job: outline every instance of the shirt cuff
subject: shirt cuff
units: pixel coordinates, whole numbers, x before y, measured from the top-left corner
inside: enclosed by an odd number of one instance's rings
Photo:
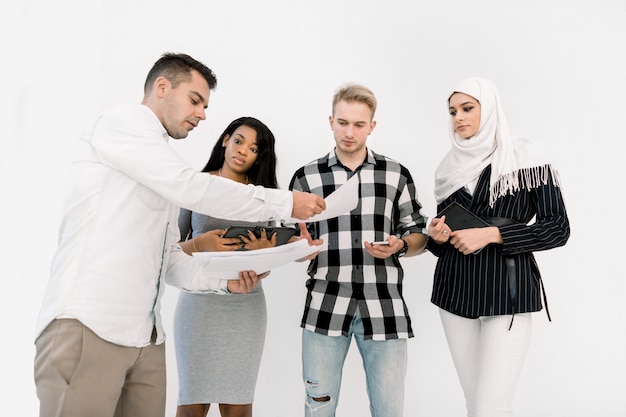
[[[293,210],[293,193],[290,191],[257,187],[257,194],[260,190],[264,190],[264,195],[262,198],[266,203],[269,216],[268,215],[268,220],[278,222],[286,220],[290,218]]]
[[[231,293],[228,289],[228,280],[224,279],[220,279],[220,283],[219,287],[220,289],[220,293],[225,294],[231,294]]]

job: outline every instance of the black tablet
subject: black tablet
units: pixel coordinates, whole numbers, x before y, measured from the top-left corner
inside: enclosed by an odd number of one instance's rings
[[[295,228],[285,227],[265,227],[266,235],[270,238],[275,231],[277,233],[276,246],[286,244],[291,237],[295,235],[297,231]],[[263,227],[259,226],[234,226],[229,227],[223,237],[229,238],[242,236],[248,236],[248,231],[252,230],[257,238],[261,238],[261,231]]]
[[[451,230],[460,230],[464,229],[486,227],[491,226],[488,223],[456,202],[453,202],[441,211],[437,216],[438,217],[446,216],[445,223],[449,226]]]

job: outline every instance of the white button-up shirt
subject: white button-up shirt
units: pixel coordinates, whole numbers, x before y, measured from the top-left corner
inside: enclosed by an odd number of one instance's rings
[[[118,345],[140,347],[149,345],[153,325],[158,329],[157,344],[165,340],[159,311],[164,282],[190,291],[221,291],[226,281],[213,279],[195,259],[185,254],[178,244],[179,236],[177,221],[180,207],[220,218],[255,221],[288,219],[291,214],[293,201],[291,192],[244,185],[192,169],[169,145],[167,132],[151,109],[142,104],[118,106],[105,113],[96,123],[92,131],[78,141],[70,172],[71,181],[59,235],[59,246],[52,263],[50,279],[36,328],[37,337],[54,318],[73,318],[79,320],[102,338]]]

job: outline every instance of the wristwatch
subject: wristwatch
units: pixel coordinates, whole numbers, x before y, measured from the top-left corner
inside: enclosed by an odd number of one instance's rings
[[[407,252],[409,247],[408,243],[405,239],[401,239],[403,242],[403,247],[397,252],[395,254],[398,258],[403,257]]]

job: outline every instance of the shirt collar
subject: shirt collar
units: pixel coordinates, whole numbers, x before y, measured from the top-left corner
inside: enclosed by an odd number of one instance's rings
[[[367,165],[376,165],[376,160],[374,155],[372,151],[368,148],[366,148],[367,150],[367,154],[365,159],[363,162],[360,166]],[[328,154],[328,166],[341,165],[343,166],[336,155],[335,149],[333,149],[333,151]]]

